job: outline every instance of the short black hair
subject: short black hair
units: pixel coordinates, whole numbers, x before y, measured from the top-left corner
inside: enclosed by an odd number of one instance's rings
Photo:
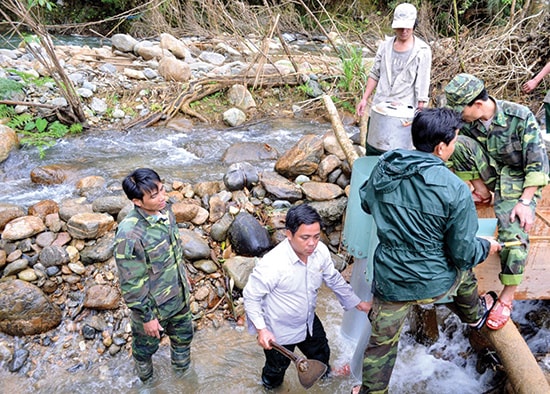
[[[142,200],[145,192],[152,193],[158,191],[158,184],[161,180],[157,172],[149,168],[138,168],[123,179],[122,186],[124,191],[129,200],[135,199]]]
[[[470,102],[465,106],[472,106],[477,100],[486,101],[489,99],[489,95],[486,89],[484,87],[479,94]]]
[[[302,224],[309,225],[316,223],[319,223],[322,228],[323,226],[322,219],[318,212],[312,207],[306,203],[302,203],[304,204],[297,205],[289,209],[286,216],[285,226],[287,230],[294,234],[298,231],[298,229]]]
[[[441,142],[448,144],[455,138],[457,129],[461,128],[463,124],[460,114],[448,108],[428,108],[417,112],[413,119],[411,130],[413,144],[417,150],[425,152],[432,153],[437,145]]]

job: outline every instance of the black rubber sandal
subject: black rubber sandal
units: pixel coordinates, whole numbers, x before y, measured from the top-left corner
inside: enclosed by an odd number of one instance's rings
[[[485,311],[483,315],[479,321],[474,325],[470,325],[470,327],[476,330],[479,330],[484,326],[487,319],[491,311],[496,304],[498,300],[498,298],[497,294],[493,291],[489,291],[482,297],[480,297],[481,303]],[[489,309],[487,305],[485,298],[486,295],[492,296],[490,297],[493,298],[493,303]]]

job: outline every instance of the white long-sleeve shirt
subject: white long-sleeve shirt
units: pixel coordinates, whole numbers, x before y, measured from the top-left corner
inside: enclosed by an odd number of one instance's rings
[[[245,309],[247,317],[249,333],[256,334],[259,329],[266,328],[274,334],[277,342],[282,345],[299,343],[305,339],[308,330],[311,335],[318,292],[323,282],[334,292],[341,305],[347,310],[357,306],[361,301],[341,275],[335,268],[327,246],[320,241],[313,253],[305,264],[299,259],[286,238],[262,258],[256,265],[250,276],[243,292]]]

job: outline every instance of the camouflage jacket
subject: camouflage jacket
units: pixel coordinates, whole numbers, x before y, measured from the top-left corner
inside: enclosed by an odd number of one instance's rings
[[[163,217],[157,217],[149,215],[135,206],[119,225],[115,239],[115,258],[119,273],[121,290],[128,307],[145,322],[155,319],[163,320],[172,316],[179,312],[189,302],[189,293],[188,284],[183,257],[183,248],[175,218],[171,210],[167,208],[162,211]]]
[[[501,175],[503,170],[507,167],[506,171],[515,178],[523,178],[523,189],[530,186],[537,186],[542,187],[548,184],[549,163],[544,141],[537,121],[533,113],[526,107],[515,103],[491,98],[496,104],[497,109],[488,131],[480,120],[467,124],[461,129],[461,134],[471,137],[478,141],[487,151],[491,161],[491,165],[496,168],[498,174]]]

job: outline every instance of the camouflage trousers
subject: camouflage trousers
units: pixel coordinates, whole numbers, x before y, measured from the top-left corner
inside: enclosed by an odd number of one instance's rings
[[[165,320],[159,322],[164,330],[164,334],[170,338],[171,356],[171,363],[177,370],[186,370],[190,364],[190,346],[193,335],[192,315],[187,305],[184,309],[177,314]],[[143,321],[138,318],[136,314],[132,314],[131,321],[132,334],[133,336],[132,349],[133,357],[140,362],[145,362],[150,360],[152,355],[159,349],[160,339],[145,334],[143,327]]]
[[[464,136],[459,136],[454,152],[451,158],[452,162],[451,166],[457,176],[465,181],[476,179],[481,179],[494,194],[494,207],[495,215],[498,221],[498,240],[501,242],[516,241],[518,235],[528,241],[528,234],[522,229],[518,220],[510,222],[510,214],[522,194],[525,174],[522,170],[514,169],[507,166],[497,169],[489,155],[478,142],[471,138]],[[500,280],[503,285],[519,285],[522,280],[529,247],[525,246],[516,246],[503,248],[500,254],[501,267]],[[533,218],[535,214],[535,204],[531,204]],[[540,197],[540,190],[536,196]]]
[[[445,297],[452,297],[452,302],[445,305],[459,316],[464,323],[476,323],[482,316],[484,312],[478,293],[477,281],[472,270],[460,272],[458,280],[448,293],[440,297],[421,300],[401,302],[393,302],[385,301],[375,296],[373,300],[373,305],[368,317],[372,326],[370,339],[364,353],[362,385],[360,393],[387,393],[390,379],[397,358],[398,344],[403,325],[412,306],[416,304],[431,304]]]
[[[545,114],[545,118],[546,132],[549,136],[550,134],[550,103],[546,102],[544,104]],[[550,95],[550,92],[549,93]]]

